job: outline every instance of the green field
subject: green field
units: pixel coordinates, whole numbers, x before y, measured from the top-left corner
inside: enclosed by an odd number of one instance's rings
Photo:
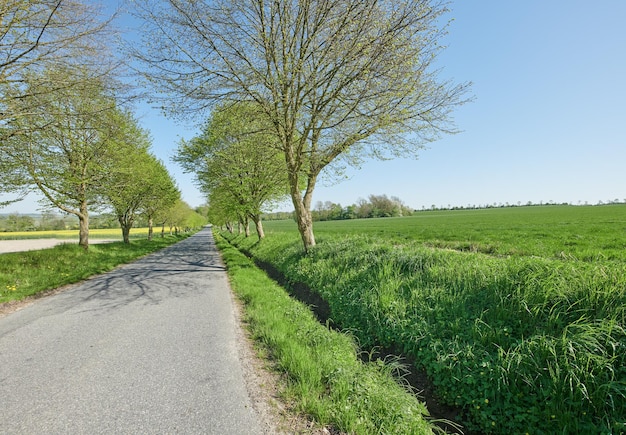
[[[294,222],[266,222],[267,239],[256,245],[256,238],[231,237],[232,241],[282,272],[289,282],[303,282],[329,302],[332,320],[355,335],[365,350],[379,345],[412,356],[437,386],[441,400],[462,408],[461,422],[469,429],[486,433],[624,433],[626,425],[626,204],[591,207],[551,206],[418,213],[411,217],[315,223],[318,245],[304,256]]]
[[[329,237],[359,234],[386,238],[397,242],[418,241],[426,246],[507,256],[538,256],[548,258],[572,257],[586,261],[614,259],[626,262],[626,204],[601,206],[550,206],[516,207],[470,210],[438,211],[419,212],[410,217],[369,219],[315,222],[315,236],[322,241]],[[268,234],[296,231],[295,221],[270,221],[263,224]]]

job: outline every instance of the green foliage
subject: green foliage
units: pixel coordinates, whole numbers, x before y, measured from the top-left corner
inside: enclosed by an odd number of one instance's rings
[[[120,147],[119,130],[123,128],[120,122],[120,112],[117,108],[118,103],[113,94],[120,90],[110,74],[91,64],[73,65],[69,62],[62,65],[56,65],[39,71],[35,70],[28,72],[24,85],[26,95],[18,99],[24,111],[23,115],[9,123],[8,129],[13,132],[9,140],[3,142],[1,150],[3,158],[22,173],[21,184],[37,189],[47,205],[75,215],[79,218],[81,234],[79,243],[86,249],[88,245],[88,227],[90,210],[101,203],[102,189],[107,183],[106,175],[110,173],[112,161]]]
[[[329,201],[316,203],[315,208],[312,212],[313,221],[342,220],[347,219],[366,218],[391,217],[408,216],[412,214],[412,210],[408,207],[397,197],[393,196],[390,198],[386,195],[372,195],[368,196],[369,202],[361,198],[357,203],[344,208],[340,204],[336,204]]]
[[[304,282],[329,302],[333,320],[354,333],[363,347],[384,346],[412,355],[431,377],[443,401],[462,407],[464,423],[470,429],[487,433],[623,433],[626,421],[626,267],[624,226],[626,205],[599,207],[559,207],[504,209],[467,212],[421,213],[411,218],[328,222],[318,226],[320,244],[304,256],[293,222],[268,223],[268,239],[255,246],[243,241],[256,257],[275,266],[292,282]]]
[[[115,114],[118,119],[118,127],[109,140],[116,144],[110,159],[110,166],[103,176],[103,182],[100,187],[101,194],[112,209],[122,230],[122,234],[125,242],[129,243],[129,232],[139,215],[143,214],[148,220],[148,225],[152,225],[154,217],[172,207],[180,197],[180,193],[164,164],[149,151],[151,141],[148,132],[139,127],[138,122],[130,112],[115,109]]]
[[[180,230],[191,229],[198,229],[207,223],[206,218],[202,216],[191,208],[187,203],[179,199],[175,203],[161,214],[158,215],[163,224],[163,228],[168,227],[171,235],[174,231],[177,235]]]
[[[6,232],[23,231],[33,231],[36,229],[35,220],[31,216],[23,215],[19,215],[18,213],[14,213],[6,216],[0,216],[0,231]]]
[[[288,190],[284,157],[277,150],[276,138],[267,131],[271,129],[270,121],[257,104],[240,102],[222,106],[215,110],[203,129],[202,134],[188,141],[182,141],[174,158],[186,171],[194,173],[198,186],[209,196],[210,213],[212,223],[219,224],[251,218],[258,224],[263,207],[287,195]]]
[[[392,375],[393,366],[381,362],[363,363],[358,359],[355,344],[349,336],[331,330],[320,324],[305,305],[291,299],[285,291],[254,266],[252,262],[218,236],[217,242],[227,266],[233,289],[245,305],[246,320],[254,337],[268,348],[281,370],[288,374],[288,387],[285,393],[296,402],[298,411],[314,416],[317,421],[323,424],[331,424],[346,433],[363,434],[391,434],[402,433],[421,434],[432,433],[432,427],[425,421],[426,410],[423,404],[396,383]]]
[[[440,41],[445,33],[446,2],[425,0],[406,2],[296,1],[252,2],[237,0],[214,0],[210,2],[158,2],[142,0],[138,2],[138,15],[144,18],[143,34],[147,48],[137,55],[157,92],[166,95],[170,109],[182,114],[201,108],[242,101],[254,102],[266,117],[285,164],[290,193],[305,251],[315,245],[311,214],[311,203],[318,177],[324,170],[333,173],[346,164],[358,166],[366,157],[382,158],[414,155],[427,143],[455,130],[450,114],[455,107],[466,102],[467,85],[438,78],[435,60],[443,46]]]
[[[0,265],[0,303],[15,300],[19,300],[32,295],[64,285],[78,282],[96,274],[107,272],[122,264],[126,263],[175,243],[190,235],[186,234],[179,236],[170,236],[163,238],[157,238],[152,241],[143,240],[133,240],[131,244],[125,244],[121,242],[93,245],[87,252],[75,243],[59,245],[53,248],[35,251],[2,254]]]

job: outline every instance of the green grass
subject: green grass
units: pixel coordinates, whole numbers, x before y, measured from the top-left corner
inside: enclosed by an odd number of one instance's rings
[[[48,249],[36,251],[9,253],[0,255],[0,303],[15,300],[19,300],[32,295],[64,285],[78,282],[93,275],[109,271],[121,264],[130,262],[137,258],[156,251],[183,239],[189,235],[156,237],[152,241],[144,240],[134,240],[128,245],[121,242],[91,245],[87,252],[76,244],[64,244]]]
[[[600,206],[550,206],[516,207],[470,210],[418,212],[409,217],[316,222],[314,226],[316,237],[321,241],[328,237],[343,236],[351,234],[367,234],[373,237],[382,237],[394,242],[417,241],[432,247],[508,256],[537,256],[549,258],[567,258],[572,257],[585,261],[592,261],[609,259],[626,261],[626,204]],[[268,221],[263,224],[268,234],[297,231],[294,221]]]
[[[305,257],[294,225],[290,222],[266,223],[267,239],[256,245],[256,238],[234,237],[233,242],[252,252],[254,256],[277,267],[290,282],[303,282],[329,302],[333,320],[354,334],[365,349],[378,345],[393,348],[413,357],[427,371],[445,402],[462,407],[465,426],[484,433],[623,433],[626,429],[626,268],[625,253],[626,205],[597,207],[530,207],[453,212],[428,212],[405,218],[330,222],[319,223],[314,227],[319,244]]]
[[[345,433],[364,434],[423,434],[432,433],[432,427],[425,419],[426,408],[413,395],[397,384],[392,375],[394,365],[378,362],[362,363],[357,356],[357,349],[351,337],[331,330],[319,323],[306,306],[290,298],[286,291],[271,280],[248,259],[218,236],[215,237],[226,264],[233,289],[245,305],[245,319],[254,338],[265,345],[282,371],[288,375],[288,386],[284,393],[288,401],[295,403],[295,411],[314,417],[321,425],[331,425]]]

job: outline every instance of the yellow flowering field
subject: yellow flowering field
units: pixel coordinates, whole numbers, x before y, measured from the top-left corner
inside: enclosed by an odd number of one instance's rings
[[[53,231],[35,231],[13,232],[0,232],[0,240],[32,239],[43,238],[54,238],[69,239],[78,238],[79,230],[55,230]],[[89,238],[104,239],[115,239],[119,238],[121,240],[122,236],[121,229],[117,228],[112,229],[90,229],[89,234]],[[147,237],[148,231],[148,227],[143,228],[132,228],[130,232],[130,237],[133,238]],[[160,228],[155,228],[155,233],[160,232]]]

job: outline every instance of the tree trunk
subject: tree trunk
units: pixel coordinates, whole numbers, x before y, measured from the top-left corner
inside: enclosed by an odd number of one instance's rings
[[[153,220],[151,216],[148,220],[148,239],[150,242],[153,238]]]
[[[122,230],[123,242],[126,244],[130,244],[130,240],[129,236],[134,220],[133,218],[128,216],[128,214],[124,214],[126,215],[118,215],[118,220],[120,224]]]
[[[79,246],[83,247],[86,250],[88,250],[89,244],[88,240],[89,234],[89,219],[86,201],[83,201],[80,206],[80,213],[78,214],[79,222]]]
[[[243,222],[244,232],[246,238],[250,236],[250,230],[249,219],[246,217]]]
[[[296,221],[303,243],[304,249],[308,254],[309,249],[316,245],[313,229],[313,223],[310,209],[305,208],[303,201],[294,199],[293,201],[295,209]]]
[[[298,179],[290,180],[291,195],[295,210],[296,221],[303,243],[305,253],[308,253],[309,249],[316,244],[313,229],[313,221],[310,207],[312,198],[313,191],[316,181],[316,177],[309,177],[304,197],[302,197],[298,188]]]
[[[256,231],[259,238],[259,239],[263,239],[265,236],[263,228],[262,221],[260,215],[256,215],[251,217],[254,222],[256,227]]]
[[[123,242],[126,244],[130,244],[129,234],[130,232],[130,226],[128,225],[123,225],[122,228]]]

